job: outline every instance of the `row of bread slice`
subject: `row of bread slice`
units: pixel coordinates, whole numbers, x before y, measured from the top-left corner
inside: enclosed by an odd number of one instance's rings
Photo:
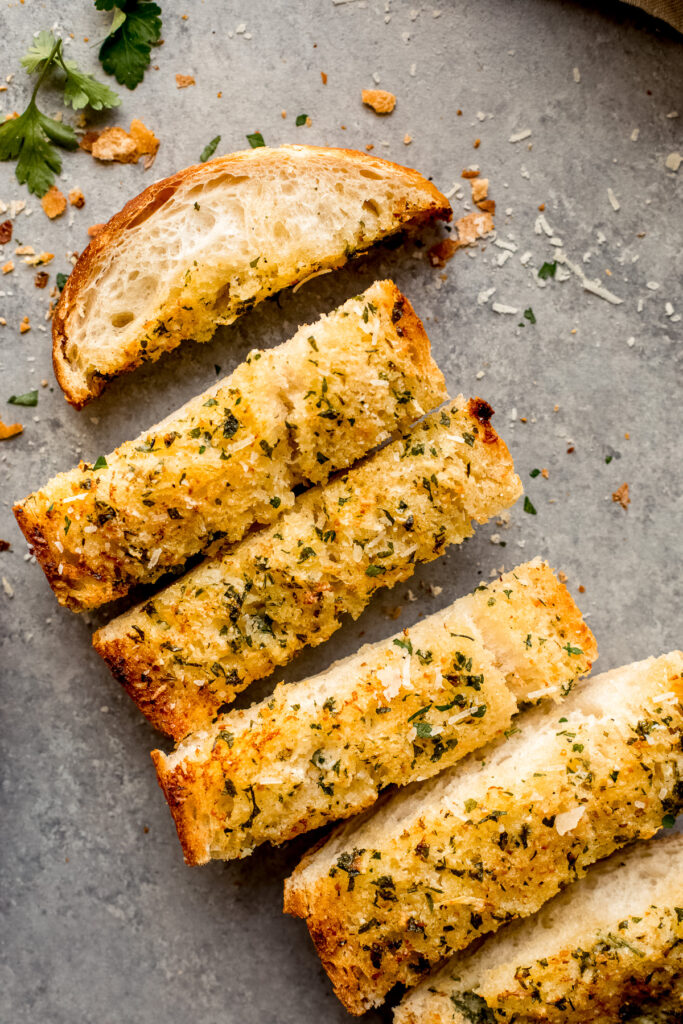
[[[508,989],[509,975],[487,974],[489,961],[499,964],[496,939],[488,939],[489,953],[456,956],[474,941],[516,919],[529,917],[597,862],[635,840],[651,839],[663,824],[670,825],[683,803],[683,655],[678,651],[613,670],[582,683],[560,705],[548,702],[520,714],[506,734],[432,778],[398,790],[369,811],[341,825],[306,856],[285,884],[285,910],[303,917],[339,998],[353,1014],[380,1004],[397,982],[409,988],[423,982],[397,1013],[401,1024],[473,1021],[597,1020],[617,1022],[621,996],[625,1005],[632,994],[630,968],[615,967],[616,994],[600,1002],[603,959],[619,961],[623,951],[638,947],[618,928],[586,950],[591,973],[583,976],[559,937],[550,934],[546,957],[540,957],[534,996],[524,962],[515,964],[517,988]],[[680,973],[681,918],[683,909],[680,845],[665,870],[678,870],[669,880],[677,896],[678,918],[667,901],[642,928],[653,938],[651,989],[649,970],[634,975],[633,985],[658,994],[657,971],[670,956],[671,968],[664,971],[663,988]],[[509,966],[511,942],[503,933],[500,961]],[[603,1016],[581,1016],[587,1001],[604,1010]],[[511,933],[522,937],[541,934],[542,924]],[[570,996],[574,984],[584,993],[574,1007]],[[646,898],[634,891],[634,914]],[[557,992],[556,1006],[540,985]],[[564,956],[564,969],[558,968],[555,955]],[[427,976],[431,968],[442,968],[435,977]],[[576,929],[591,921],[575,920]],[[600,954],[596,967],[589,956]]]
[[[406,299],[390,282],[381,282],[270,353],[255,353],[234,374],[110,456],[58,476],[15,507],[17,517],[60,600],[76,608],[90,608],[141,583],[153,582],[161,571],[181,569],[190,554],[208,555],[196,568],[97,632],[94,645],[152,723],[178,740],[208,722],[251,682],[290,660],[302,647],[322,643],[338,628],[344,615],[358,616],[377,589],[408,579],[419,562],[428,562],[472,533],[472,521],[483,522],[512,505],[522,490],[508,451],[489,423],[493,410],[481,400],[459,398],[405,432],[413,421],[444,398],[443,377],[429,355],[429,339]],[[334,479],[328,477],[403,429],[404,435]],[[295,488],[316,485],[295,498]]]

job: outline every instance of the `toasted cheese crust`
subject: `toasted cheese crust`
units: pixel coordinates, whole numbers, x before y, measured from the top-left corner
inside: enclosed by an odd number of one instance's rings
[[[413,431],[325,487],[309,490],[273,525],[202,564],[150,600],[107,624],[92,641],[141,709],[156,726],[179,739],[207,723],[251,681],[288,662],[301,647],[321,644],[338,628],[344,615],[358,616],[376,590],[408,579],[419,562],[428,562],[472,533],[472,519],[481,522],[512,504],[522,490],[508,451],[488,422],[493,410],[480,400],[458,398],[453,405],[419,423]]]
[[[58,476],[14,507],[15,515],[60,602],[80,612],[126,594],[132,586],[153,582],[219,540],[238,542],[252,525],[270,523],[294,503],[294,487],[324,483],[335,470],[344,468],[442,402],[446,398],[443,377],[430,356],[429,341],[411,305],[391,281],[379,282],[314,324],[301,327],[291,340],[274,349],[253,352],[231,375],[107,457],[103,466],[84,465]]]
[[[435,775],[508,728],[520,700],[558,699],[568,693],[579,676],[588,672],[597,653],[595,642],[568,592],[545,563],[534,562],[525,564],[389,639],[370,645],[321,674],[292,685],[279,684],[271,696],[247,709],[219,716],[211,727],[190,735],[171,756],[157,750],[152,753],[158,776],[174,817],[187,864],[201,864],[213,858],[245,857],[261,842],[280,843],[334,819],[350,817],[371,805],[386,785],[403,785]],[[538,671],[545,671],[544,685],[538,690]]]
[[[53,319],[53,360],[56,376],[69,402],[79,408],[98,394],[114,376],[160,357],[187,339],[208,341],[218,324],[228,324],[263,299],[314,274],[343,265],[351,255],[408,226],[453,215],[447,199],[418,172],[357,151],[319,147],[285,146],[236,153],[187,168],[150,186],[114,216],[81,255],[62,292]]]
[[[354,1014],[380,1003],[396,982],[414,986],[431,966],[511,919],[530,915],[568,883],[582,876],[589,865],[632,840],[654,836],[665,814],[683,805],[683,654],[676,652],[598,676],[580,687],[558,708],[546,704],[515,719],[516,734],[489,745],[435,778],[400,791],[374,811],[343,825],[303,859],[285,886],[285,911],[305,918],[323,964],[342,1003]]]
[[[457,955],[406,995],[394,1013],[395,1024],[471,1024],[472,1020],[518,1024],[544,1021],[553,1024],[617,1024],[632,1019],[645,1002],[663,995],[673,1010],[675,997],[683,998],[683,835],[666,840],[640,844],[593,867],[585,877],[554,898],[534,916],[502,929],[473,953]]]

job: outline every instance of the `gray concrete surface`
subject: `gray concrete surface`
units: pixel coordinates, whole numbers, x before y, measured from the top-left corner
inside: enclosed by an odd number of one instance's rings
[[[15,217],[15,241],[56,253],[49,275],[68,270],[67,253],[85,247],[87,225],[105,220],[151,180],[196,161],[206,141],[221,133],[220,153],[245,147],[245,134],[260,129],[270,145],[290,141],[359,147],[416,166],[449,191],[467,165],[479,163],[498,205],[497,242],[458,252],[444,271],[430,267],[420,247],[377,251],[351,267],[261,307],[203,347],[191,346],[117,384],[81,414],[67,406],[51,374],[49,333],[41,331],[48,295],[33,288],[34,272],[20,262],[0,283],[0,406],[3,419],[22,419],[24,435],[0,445],[0,536],[12,545],[0,558],[3,814],[3,962],[0,975],[1,1024],[158,1024],[307,1024],[345,1021],[301,924],[281,915],[282,880],[307,844],[305,839],[279,851],[263,850],[244,863],[186,869],[148,752],[159,741],[89,647],[90,633],[101,617],[77,617],[59,607],[13,521],[10,504],[83,456],[92,459],[168,412],[240,362],[251,347],[274,344],[381,275],[393,275],[423,317],[452,392],[478,393],[491,402],[537,515],[514,508],[508,529],[493,524],[416,576],[417,603],[406,601],[406,587],[379,597],[358,623],[349,623],[326,647],[300,656],[285,677],[296,679],[450,601],[496,570],[540,554],[564,571],[599,640],[601,669],[667,650],[680,641],[675,484],[680,462],[676,363],[681,343],[681,176],[665,167],[667,156],[683,147],[682,37],[620,5],[535,0],[296,2],[186,2],[162,0],[165,41],[141,87],[124,95],[120,112],[90,118],[94,126],[142,118],[162,139],[155,167],[98,165],[85,153],[65,154],[61,188],[82,187],[87,205],[51,223],[5,165],[0,165],[0,200],[28,198],[28,210]],[[0,73],[16,75],[0,99],[0,112],[24,109],[28,81],[18,62],[35,30],[55,24],[75,36],[70,52],[93,72],[105,20],[88,1],[1,2]],[[569,258],[624,301],[617,306],[586,292],[575,275],[540,286],[537,269],[558,250],[536,219],[543,202],[547,224]],[[394,114],[381,120],[360,104],[360,90],[373,85],[373,74],[399,97]],[[41,394],[37,409],[14,409],[6,399],[37,386]],[[632,497],[626,512],[610,496],[625,481]],[[175,72],[196,75],[196,86],[176,91]],[[520,310],[514,315],[493,312],[495,301]],[[303,111],[313,125],[296,129],[293,118]],[[19,323],[28,313],[33,329],[20,336]],[[550,477],[529,478],[530,470],[544,466]],[[396,604],[404,607],[396,623],[386,616]],[[514,144],[509,137],[528,128],[532,135]],[[521,317],[531,306],[536,325]]]

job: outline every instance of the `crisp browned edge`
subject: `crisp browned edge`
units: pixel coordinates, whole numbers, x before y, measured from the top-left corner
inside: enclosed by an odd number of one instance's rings
[[[386,279],[376,282],[372,287],[381,287],[383,291],[383,298],[389,308],[384,311],[388,317],[391,330],[397,334],[404,350],[408,351],[411,355],[416,375],[420,374],[424,381],[428,380],[434,390],[439,391],[442,402],[447,397],[445,379],[431,352],[431,343],[423,324],[409,299],[398,287],[393,280]],[[400,315],[394,320],[394,312],[400,307]]]
[[[396,228],[397,232],[409,224],[416,226],[436,219],[451,220],[452,209],[448,200],[433,184],[413,169],[351,149],[328,147],[285,146],[278,148],[262,147],[253,151],[242,151],[186,168],[169,177],[154,183],[126,204],[93,239],[80,256],[64,287],[54,313],[52,322],[53,354],[53,365],[56,378],[70,404],[79,409],[105,389],[107,381],[103,379],[87,393],[72,391],[65,370],[64,348],[66,341],[66,323],[67,311],[78,298],[80,289],[89,281],[92,268],[100,254],[116,241],[119,236],[139,218],[153,214],[175,191],[188,178],[204,176],[240,168],[243,163],[257,167],[263,162],[286,159],[290,150],[305,151],[319,158],[331,153],[338,157],[343,154],[350,163],[389,166],[407,178],[413,186],[419,186],[430,194],[433,205]],[[137,367],[132,366],[120,372],[129,372]]]
[[[185,812],[184,806],[187,799],[183,785],[176,778],[176,773],[168,769],[166,762],[166,756],[160,749],[154,749],[150,755],[155,768],[159,785],[163,792],[173,818],[178,836],[183,852],[185,862],[189,867],[208,863],[211,858],[205,854],[205,844],[200,842],[198,830]]]
[[[16,520],[59,603],[75,612],[80,612],[93,609],[124,595],[129,588],[122,583],[121,587],[115,587],[110,580],[104,584],[107,588],[107,596],[101,597],[103,583],[91,573],[87,574],[92,581],[99,596],[95,603],[84,598],[92,591],[90,586],[80,591],[80,599],[71,588],[72,579],[74,575],[81,579],[85,579],[87,575],[82,573],[79,566],[67,566],[67,573],[60,575],[48,541],[43,531],[40,517],[26,506],[32,495],[14,504],[13,509]]]

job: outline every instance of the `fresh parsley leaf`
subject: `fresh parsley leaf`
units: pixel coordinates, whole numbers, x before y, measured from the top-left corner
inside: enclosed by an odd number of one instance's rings
[[[572,646],[568,640],[567,644],[562,647],[562,650],[566,650],[569,656],[573,655],[575,656],[580,655],[583,653],[582,649],[577,647]]]
[[[546,280],[549,278],[554,278],[557,267],[557,260],[552,262],[544,262],[538,273],[539,278]]]
[[[61,272],[58,272],[56,276],[56,281],[57,287],[60,292],[62,291],[68,279],[69,275]]]
[[[200,162],[205,162],[212,156],[221,140],[221,134],[215,137],[205,146],[200,155]]]
[[[536,324],[537,321],[532,308],[528,306],[528,308],[524,310],[523,315],[525,319],[529,321],[530,324]]]
[[[539,474],[540,476],[540,470],[537,468],[535,468],[530,471],[530,474],[529,474],[531,478],[536,478]]]
[[[249,135],[248,133],[246,137],[250,144],[251,148],[265,147],[265,143],[262,135],[260,132],[256,132]]]
[[[95,7],[101,11],[115,11],[109,34],[103,42],[99,52],[99,58],[105,71],[113,75],[119,83],[133,90],[142,80],[146,69],[151,61],[151,47],[159,41],[162,27],[160,6],[149,0],[95,0]]]
[[[536,515],[537,511],[527,495],[524,499],[523,510],[529,514]]]
[[[304,113],[297,115],[295,123],[297,127],[305,125],[308,118],[308,115]]]
[[[105,456],[99,456],[96,461],[94,465],[94,470],[98,470],[102,468],[107,468],[108,464]]]
[[[661,823],[663,828],[669,829],[674,827],[676,823],[676,820],[673,814],[666,814],[663,818]]]
[[[11,404],[21,406],[28,406],[33,407],[38,405],[38,391],[34,390],[21,395],[12,395],[8,400],[8,404]]]
[[[37,93],[49,72],[56,67],[60,67],[66,76],[63,86],[63,101],[78,110],[90,104],[96,110],[119,105],[120,99],[110,88],[79,69],[75,62],[63,58],[62,39],[54,37],[52,32],[41,31],[36,37],[21,62],[29,74],[38,73],[38,78],[26,109],[19,117],[4,122],[0,127],[0,160],[17,159],[15,174],[20,184],[27,184],[29,191],[42,196],[49,190],[61,168],[61,158],[53,143],[68,149],[75,149],[78,143],[73,128],[43,114],[36,105]]]

